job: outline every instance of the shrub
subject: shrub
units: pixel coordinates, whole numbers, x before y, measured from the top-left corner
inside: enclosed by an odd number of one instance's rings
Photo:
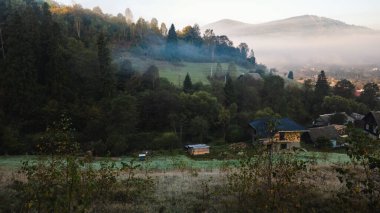
[[[332,147],[332,143],[331,143],[330,139],[329,139],[325,137],[320,137],[316,140],[315,144],[317,148],[325,149],[326,148],[330,148]]]
[[[170,132],[166,132],[155,138],[153,141],[152,147],[156,149],[171,149],[178,148],[180,147],[179,138],[174,133]]]

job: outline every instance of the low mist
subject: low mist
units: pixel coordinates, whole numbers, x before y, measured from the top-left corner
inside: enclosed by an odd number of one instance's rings
[[[369,64],[380,64],[380,34],[376,34],[366,35],[363,34],[359,35],[346,35],[340,36],[334,35],[315,37],[292,37],[290,36],[284,37],[280,35],[272,36],[242,36],[238,37],[230,36],[234,43],[246,42],[255,52],[256,57],[259,63],[263,63],[271,67],[276,67],[292,65],[312,65],[316,64],[337,65],[347,66]]]

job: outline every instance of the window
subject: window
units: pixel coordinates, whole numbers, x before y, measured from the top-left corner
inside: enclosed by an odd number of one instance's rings
[[[283,140],[285,140],[285,133],[284,132],[280,132],[280,138],[281,142]]]
[[[369,124],[366,124],[365,129],[368,130],[369,130]]]
[[[287,144],[281,144],[281,145],[280,149],[283,150],[283,149],[287,149]]]

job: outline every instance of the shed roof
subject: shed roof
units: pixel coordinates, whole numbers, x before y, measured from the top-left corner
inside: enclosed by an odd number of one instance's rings
[[[195,144],[191,145],[187,145],[184,147],[189,148],[194,148],[192,149],[197,148],[209,148],[209,146],[205,144]]]
[[[339,133],[341,130],[342,126],[340,125],[331,125],[327,126],[313,128],[309,128],[310,132],[309,132],[311,140],[314,142],[319,138],[323,137],[331,140],[335,140],[339,138],[340,134]]]
[[[288,118],[280,118],[282,119],[277,119],[276,133],[277,132],[301,132],[308,131],[307,129],[299,124]],[[249,125],[256,130],[256,134],[261,137],[266,137],[270,135],[267,130],[268,122],[270,122],[271,118],[262,118],[264,119],[259,119],[251,121]]]

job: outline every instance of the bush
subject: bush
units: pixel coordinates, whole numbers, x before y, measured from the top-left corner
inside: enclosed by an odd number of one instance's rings
[[[230,125],[228,129],[226,140],[229,142],[235,142],[244,141],[248,139],[249,139],[249,137],[245,132],[243,128],[242,128],[238,125]]]
[[[318,138],[317,139],[315,143],[316,147],[319,148],[323,149],[326,148],[332,148],[333,145],[331,141],[329,141],[331,140],[325,137],[320,137]]]
[[[166,132],[168,133],[164,133],[157,137],[153,140],[152,148],[157,149],[170,149],[180,148],[181,144],[179,143],[179,139],[175,134],[171,132]]]
[[[63,116],[60,122],[56,123],[49,127],[43,137],[41,142],[38,147],[42,155],[35,161],[25,161],[19,172],[25,176],[28,182],[20,182],[19,190],[22,202],[22,209],[26,211],[49,212],[85,212],[97,201],[107,199],[107,195],[116,181],[116,173],[115,164],[111,162],[102,162],[99,169],[94,168],[90,154],[84,158],[78,158],[79,146],[76,142],[71,127],[70,119]]]

